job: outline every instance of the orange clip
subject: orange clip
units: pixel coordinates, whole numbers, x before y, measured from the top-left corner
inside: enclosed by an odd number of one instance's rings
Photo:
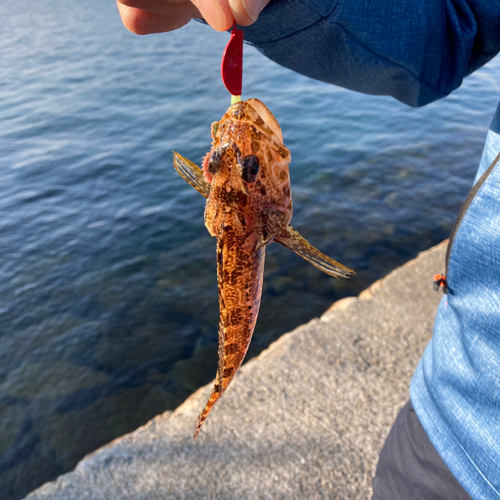
[[[440,288],[446,289],[447,287],[447,283],[446,278],[444,275],[440,274],[436,274],[434,277],[434,284],[433,286],[436,291]]]

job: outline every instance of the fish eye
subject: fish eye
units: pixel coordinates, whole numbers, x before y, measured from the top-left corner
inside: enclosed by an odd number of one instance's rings
[[[259,172],[260,166],[259,160],[257,156],[253,155],[245,156],[240,162],[242,167],[242,178],[244,182],[250,183],[254,182]]]
[[[211,153],[208,164],[208,171],[213,175],[217,172],[220,166],[221,159],[221,155],[219,151],[216,150]]]

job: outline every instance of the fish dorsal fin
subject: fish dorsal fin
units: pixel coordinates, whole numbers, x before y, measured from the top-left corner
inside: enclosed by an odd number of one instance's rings
[[[201,169],[195,164],[174,151],[173,154],[173,163],[176,170],[182,178],[206,198],[208,198],[210,191],[210,185],[206,180]]]
[[[287,228],[274,240],[299,255],[316,267],[331,276],[347,278],[356,274],[355,272],[324,254],[314,247],[306,240],[289,224]]]

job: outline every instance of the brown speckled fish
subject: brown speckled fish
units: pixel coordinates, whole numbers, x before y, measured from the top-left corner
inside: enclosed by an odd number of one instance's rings
[[[244,359],[254,330],[260,305],[264,268],[265,246],[273,241],[277,241],[298,254],[329,275],[347,277],[355,273],[315,249],[289,225],[292,215],[292,201],[288,165],[292,156],[284,144],[279,124],[267,107],[257,99],[250,99],[232,105],[219,122],[212,125],[212,149],[205,158],[202,170],[193,163],[174,152],[174,165],[179,174],[206,198],[205,223],[209,233],[217,239],[217,270],[220,312],[219,335],[219,363],[213,390],[206,406],[197,419],[196,436],[214,404],[226,390]]]

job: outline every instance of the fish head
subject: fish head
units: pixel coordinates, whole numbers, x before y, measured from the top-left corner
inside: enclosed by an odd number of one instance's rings
[[[212,125],[212,148],[205,158],[203,164],[203,172],[206,179],[210,184],[210,194],[208,198],[205,213],[205,223],[211,235],[216,237],[224,227],[229,225],[245,234],[252,235],[258,247],[265,245],[286,228],[290,221],[293,213],[289,172],[290,152],[284,145],[281,129],[276,119],[264,104],[256,99],[249,99],[232,105],[219,122]]]

